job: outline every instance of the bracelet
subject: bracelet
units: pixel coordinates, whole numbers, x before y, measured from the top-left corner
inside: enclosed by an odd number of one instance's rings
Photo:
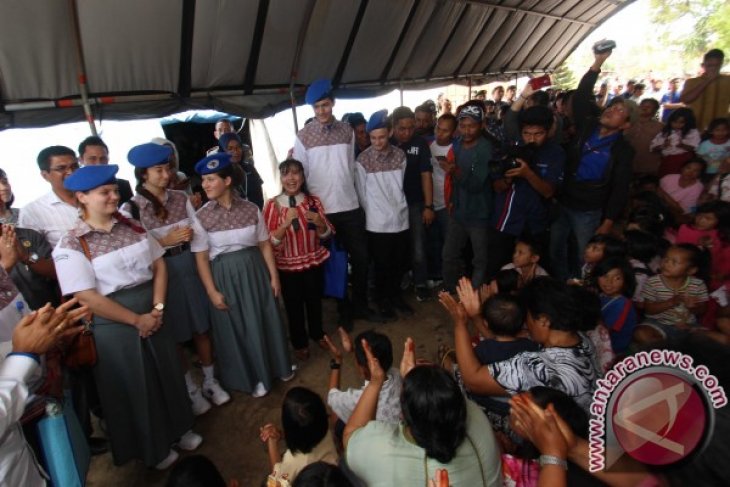
[[[330,362],[330,369],[333,370],[338,370],[341,368],[341,364],[337,362],[333,357]]]
[[[434,211],[434,205],[432,204],[430,205],[424,205],[424,209],[431,209],[429,210]]]
[[[541,468],[547,465],[554,465],[559,466],[566,470],[568,469],[567,461],[558,457],[550,455],[540,455],[539,460],[539,464]]]

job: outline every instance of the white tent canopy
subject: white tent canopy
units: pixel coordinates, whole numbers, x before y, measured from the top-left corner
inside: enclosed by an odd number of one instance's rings
[[[291,104],[291,93],[301,103],[304,86],[316,78],[331,77],[341,96],[364,96],[401,86],[430,85],[491,79],[554,70],[590,31],[633,0],[113,0],[0,0],[0,128],[44,126],[83,119],[85,99],[96,118],[119,119],[158,117],[193,108],[211,108],[248,117],[264,117]]]

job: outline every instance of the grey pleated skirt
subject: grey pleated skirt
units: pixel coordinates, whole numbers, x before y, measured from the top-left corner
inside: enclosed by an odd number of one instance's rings
[[[166,458],[173,442],[190,429],[193,423],[193,415],[172,331],[167,325],[148,338],[140,338],[137,328],[94,316],[94,333],[98,358],[93,370],[107,426],[114,462],[118,466],[132,459],[140,459],[148,466],[154,466]],[[140,315],[152,309],[152,282],[119,291],[106,296]]]
[[[270,277],[262,255],[257,246],[217,256],[211,263],[213,277],[216,287],[225,297],[229,310],[224,312],[211,306],[212,321],[211,326],[217,367],[225,388],[251,393],[258,382],[262,382],[267,390],[271,389],[274,379],[289,376],[292,371],[286,337],[277,302],[270,288]]]
[[[169,326],[172,330],[175,341],[181,343],[190,340],[194,334],[201,334],[208,331],[210,324],[210,301],[199,277],[193,254],[188,250],[176,256],[165,257],[168,275],[168,284],[164,320],[165,326]]]

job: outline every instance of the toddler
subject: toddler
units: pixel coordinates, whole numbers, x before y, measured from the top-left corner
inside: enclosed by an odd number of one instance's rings
[[[515,269],[520,275],[520,287],[530,282],[534,277],[541,276],[546,276],[549,274],[539,264],[541,256],[541,252],[538,244],[530,239],[524,237],[517,239],[512,259],[512,263],[503,266],[502,270]]]

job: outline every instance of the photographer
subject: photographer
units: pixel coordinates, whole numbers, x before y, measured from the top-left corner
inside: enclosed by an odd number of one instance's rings
[[[510,261],[516,238],[523,235],[529,235],[539,244],[544,246],[547,239],[546,233],[548,224],[548,202],[562,180],[566,155],[562,148],[548,136],[553,124],[553,115],[549,107],[533,106],[519,113],[518,120],[520,131],[519,145],[509,147],[507,156],[499,162],[499,167],[494,168],[498,175],[493,185],[495,192],[495,205],[491,223],[489,276],[495,274],[502,266]]]

